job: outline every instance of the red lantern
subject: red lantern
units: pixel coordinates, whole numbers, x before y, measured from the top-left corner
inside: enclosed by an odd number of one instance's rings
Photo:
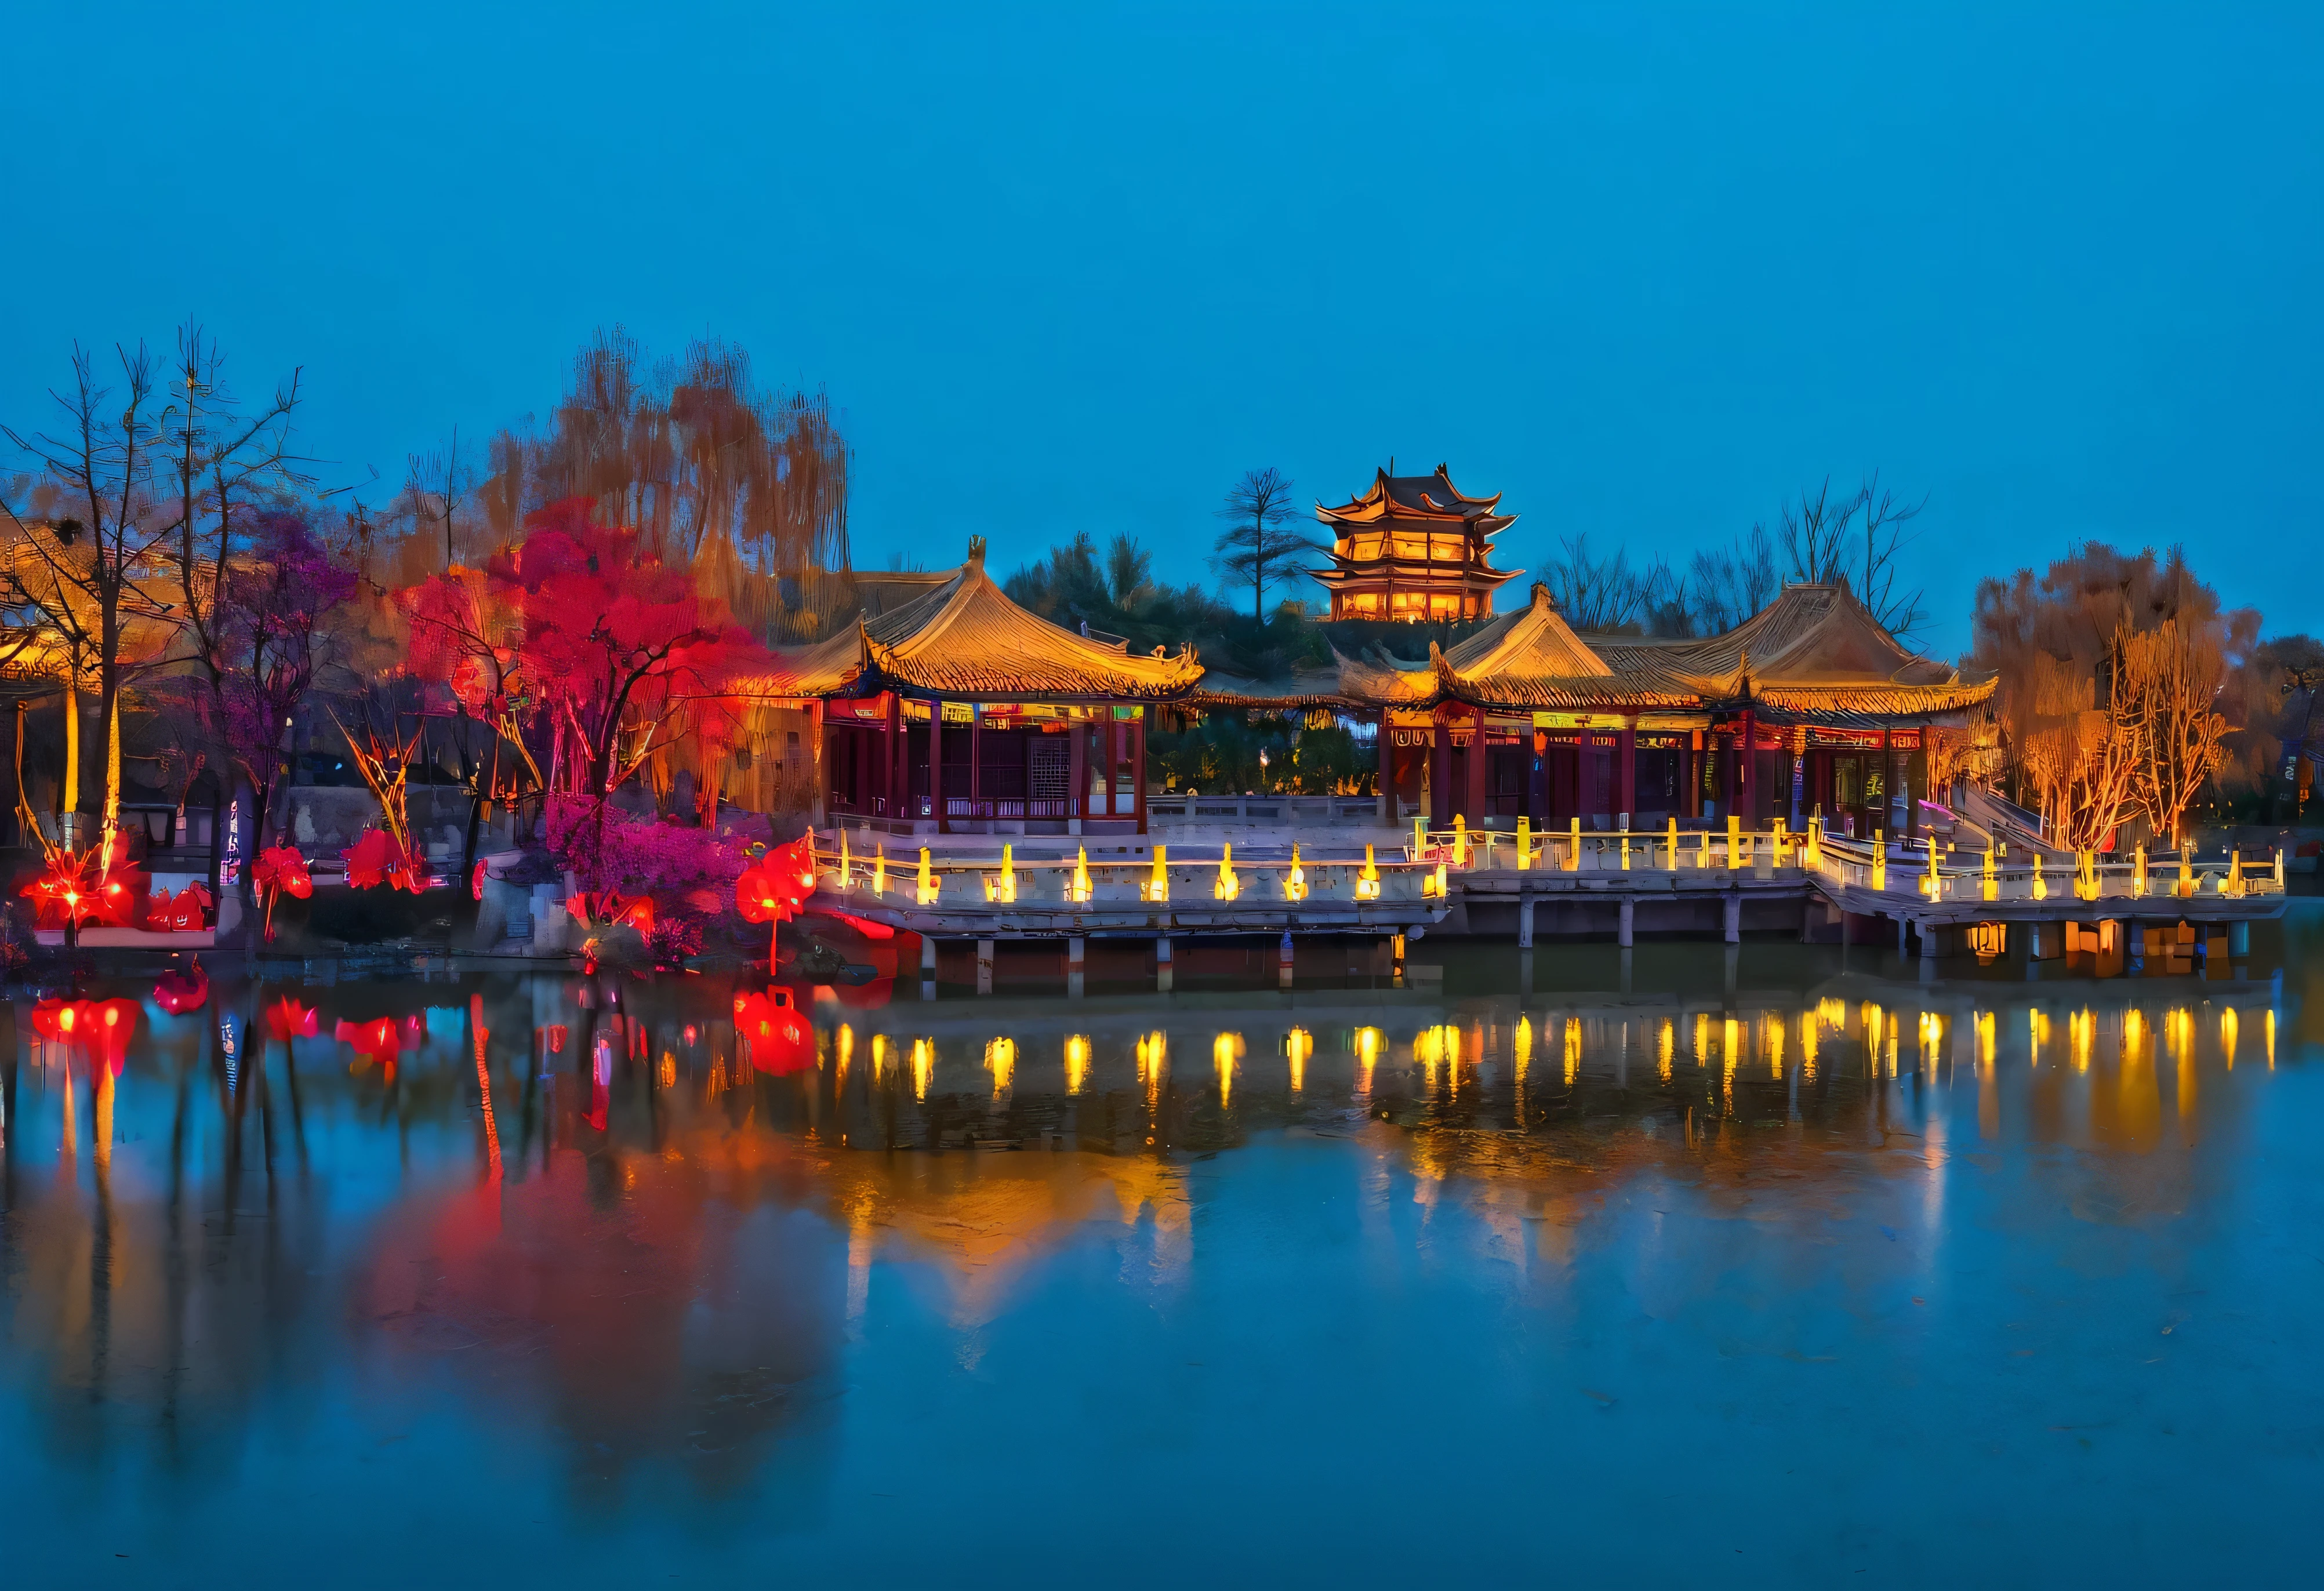
[[[778,1077],[812,1069],[816,1061],[813,1030],[797,1008],[790,989],[779,988],[736,997],[733,1002],[735,1028],[754,1069]]]
[[[263,938],[270,943],[274,938],[271,919],[274,903],[284,892],[299,898],[309,898],[313,889],[305,857],[292,847],[272,847],[263,851],[253,868],[252,878],[264,906]]]
[[[198,1009],[208,1001],[209,985],[206,971],[198,961],[187,971],[171,972],[162,977],[154,987],[153,998],[161,1009],[173,1015],[180,1015]]]
[[[601,930],[625,925],[636,928],[642,934],[650,935],[655,921],[652,902],[649,897],[626,897],[613,891],[574,895],[567,903],[568,911],[584,927]]]
[[[350,1044],[359,1054],[358,1065],[380,1062],[386,1079],[392,1082],[400,1053],[420,1048],[425,1038],[424,1020],[416,1015],[400,1021],[386,1016],[362,1024],[341,1021],[335,1027],[336,1039]]]
[[[384,831],[368,830],[353,848],[343,853],[349,887],[360,888],[374,887],[382,884],[417,894],[422,890],[422,861],[413,853],[407,851]]]
[[[286,996],[277,999],[266,1011],[266,1021],[270,1038],[287,1044],[295,1038],[318,1036],[319,1017],[317,1010]]]

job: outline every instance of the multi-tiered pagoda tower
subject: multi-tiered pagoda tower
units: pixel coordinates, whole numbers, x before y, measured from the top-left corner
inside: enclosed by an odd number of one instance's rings
[[[1513,522],[1515,516],[1497,513],[1500,495],[1471,499],[1453,486],[1443,464],[1431,475],[1400,477],[1382,469],[1366,492],[1339,508],[1317,505],[1317,518],[1333,531],[1333,566],[1312,572],[1331,593],[1331,619],[1458,620],[1487,616],[1492,612],[1494,590],[1523,571],[1494,569],[1489,563],[1492,538]]]

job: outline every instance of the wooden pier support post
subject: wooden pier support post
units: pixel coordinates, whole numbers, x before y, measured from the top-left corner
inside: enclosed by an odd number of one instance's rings
[[[1287,927],[1282,932],[1278,950],[1278,980],[1280,989],[1287,990],[1293,988],[1295,961],[1294,943],[1290,931]]]
[[[2144,929],[2137,918],[2125,918],[2120,921],[2120,929],[2125,936],[2124,976],[2128,977],[2143,977],[2144,970]]]
[[[1392,969],[1392,987],[1401,988],[1405,985],[1406,939],[1405,933],[1398,932],[1389,936]]]
[[[1729,891],[1724,897],[1722,902],[1722,935],[1724,943],[1730,944],[1739,944],[1741,897],[1738,891]]]
[[[1536,904],[1532,895],[1520,895],[1517,910],[1517,947],[1529,952],[1535,945]]]
[[[1167,936],[1157,938],[1155,951],[1157,966],[1156,989],[1158,993],[1171,993],[1174,987],[1174,972],[1171,940]]]
[[[1067,939],[1067,996],[1069,999],[1082,999],[1085,991],[1085,940],[1084,936],[1074,935]]]
[[[1618,939],[1618,945],[1626,952],[1634,947],[1635,897],[1625,895],[1619,901]]]
[[[2228,952],[2231,961],[2238,962],[2247,960],[2250,953],[2250,925],[2248,922],[2236,922],[2228,926]]]
[[[1896,953],[1901,960],[1909,954],[1909,921],[1901,915],[1895,918],[1896,932]]]
[[[933,935],[922,934],[920,940],[921,997],[925,1001],[936,998],[936,941]]]
[[[989,995],[992,993],[995,953],[995,942],[989,939],[976,941],[976,961],[977,994]]]

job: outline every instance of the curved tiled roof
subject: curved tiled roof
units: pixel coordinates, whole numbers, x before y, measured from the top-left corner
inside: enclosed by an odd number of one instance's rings
[[[930,694],[1025,700],[1087,698],[1176,699],[1192,690],[1203,671],[1190,647],[1167,656],[1140,655],[1065,630],[1019,607],[985,573],[982,538],[972,541],[969,561],[928,590],[821,643],[778,651],[782,668],[768,694],[805,696],[872,692],[893,687]]]

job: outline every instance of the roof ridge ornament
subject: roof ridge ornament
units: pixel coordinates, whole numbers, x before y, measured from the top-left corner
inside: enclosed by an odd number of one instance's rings
[[[969,538],[966,563],[979,573],[982,572],[986,552],[986,538],[982,535],[972,535]]]

